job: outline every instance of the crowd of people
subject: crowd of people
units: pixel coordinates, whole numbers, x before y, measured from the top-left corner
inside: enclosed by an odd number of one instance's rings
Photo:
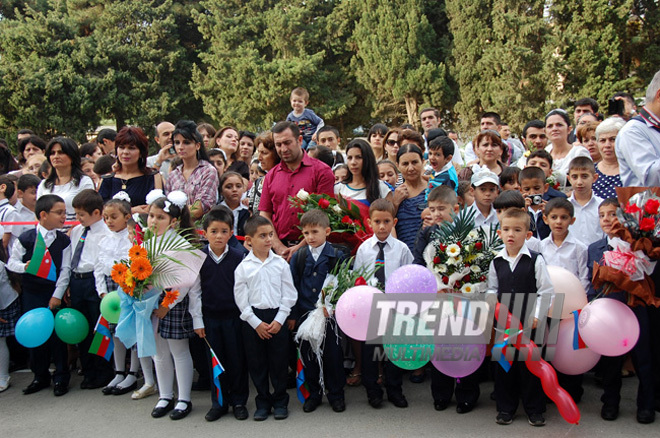
[[[528,121],[518,139],[496,112],[485,112],[473,140],[460,148],[456,133],[442,129],[439,110],[429,107],[420,110],[421,133],[410,126],[373,125],[365,138],[354,138],[343,147],[339,131],[308,108],[309,92],[299,87],[290,94],[292,111],[285,120],[259,134],[184,120],[158,123],[153,136],[159,151],[149,156],[149,140],[141,128],[128,126],[100,131],[94,142],[78,145],[70,138],[56,137],[47,142],[26,128],[18,132],[16,158],[4,140],[0,140],[0,277],[0,392],[10,387],[8,343],[20,315],[39,307],[74,307],[86,316],[91,332],[78,346],[84,389],[100,388],[105,396],[132,393],[133,400],[160,394],[151,416],[184,419],[192,409],[191,389],[211,387],[211,359],[205,340],[224,365],[221,398],[211,389],[211,405],[205,420],[214,421],[232,410],[238,420],[248,419],[249,375],[257,391],[254,420],[287,418],[291,372],[295,371],[296,353],[292,335],[317,304],[325,279],[338,262],[349,257],[343,247],[329,244],[330,222],[325,212],[315,209],[300,215],[289,200],[300,192],[339,195],[359,205],[372,234],[357,247],[353,268],[372,268],[381,287],[396,268],[412,263],[428,266],[423,254],[436,229],[464,208],[474,212],[474,227],[496,227],[505,245],[489,268],[488,291],[499,295],[504,288],[523,294],[555,295],[546,266],[560,266],[575,274],[591,300],[598,295],[591,283],[592,264],[602,262],[617,216],[616,187],[660,187],[660,71],[648,86],[645,104],[638,109],[631,95],[621,92],[613,97],[615,113],[604,118],[594,98],[576,100],[572,116],[564,109],[553,109],[542,119]],[[99,300],[119,286],[112,280],[112,263],[128,256],[141,217],[157,238],[174,233],[203,245],[206,258],[194,286],[180,291],[177,299],[153,311],[157,319],[156,356],[138,358],[137,351],[116,338],[113,363],[88,352],[99,315]],[[345,338],[330,317],[323,356],[318,362],[308,344],[299,345],[310,392],[301,409],[310,413],[320,406],[324,392],[334,412],[345,411],[344,386],[364,385],[370,406],[381,407],[384,387],[388,400],[397,407],[409,406],[402,390],[403,369],[375,360],[375,345]],[[635,307],[642,335],[630,354],[638,377],[637,421],[652,423],[660,400],[660,355],[654,339],[660,335],[657,309]],[[540,382],[519,362],[509,372],[487,365],[495,382],[496,423],[512,423],[520,397],[530,425],[543,426],[546,401]],[[29,365],[35,378],[23,392],[28,395],[53,385],[56,397],[68,393],[71,363],[66,345],[54,334],[43,346],[29,349]],[[459,415],[470,412],[479,400],[481,372],[456,380],[429,366],[434,409],[446,410],[454,394]],[[617,419],[625,357],[604,358],[596,369],[603,380],[602,419]],[[56,278],[42,278],[27,270],[38,242],[43,241],[56,268]],[[577,403],[582,397],[582,376],[559,375],[559,381]],[[410,381],[422,384],[427,373],[423,368],[410,373]],[[21,349],[14,344],[12,361],[20,362]],[[138,372],[141,367],[145,382],[138,389]],[[345,357],[353,358],[353,365],[344,370]],[[194,368],[200,379],[193,384]]]

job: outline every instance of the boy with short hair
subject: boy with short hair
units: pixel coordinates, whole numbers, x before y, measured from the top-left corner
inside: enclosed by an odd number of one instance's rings
[[[103,204],[102,196],[92,189],[84,189],[74,197],[72,203],[77,219],[81,223],[72,229],[71,236],[72,248],[70,288],[71,306],[82,313],[85,317],[89,325],[89,334],[79,345],[80,359],[84,378],[81,384],[81,389],[94,389],[106,386],[114,376],[114,372],[110,363],[102,357],[88,352],[93,338],[94,328],[101,312],[99,309],[101,297],[96,289],[94,273],[95,264],[101,249],[100,244],[102,239],[111,233],[102,218]]]
[[[591,280],[587,276],[587,247],[575,237],[568,227],[575,222],[573,205],[568,200],[561,198],[554,198],[547,203],[544,210],[543,219],[551,231],[550,235],[541,241],[540,250],[548,266],[560,266],[575,275],[587,291]]]
[[[550,153],[543,149],[532,152],[527,158],[526,167],[540,167],[544,172],[546,180],[551,177],[553,172],[552,169],[553,159]],[[547,201],[556,197],[566,198],[567,196],[562,192],[548,185],[548,189],[543,193],[543,199]]]
[[[485,225],[496,225],[498,221],[495,210],[492,205],[499,192],[499,179],[495,172],[482,168],[471,176],[471,191],[474,197],[474,202],[467,207],[475,211],[474,221],[477,228]]]
[[[384,286],[387,277],[398,268],[413,262],[413,256],[406,244],[390,235],[397,221],[395,208],[391,201],[382,198],[374,201],[369,208],[369,222],[375,234],[362,243],[357,250],[354,266],[355,269],[376,267],[374,277],[378,280],[380,287]],[[377,382],[378,378],[378,365],[374,358],[374,353],[376,345],[365,342],[362,349],[362,381],[366,389],[369,403],[372,407],[377,408],[382,404],[383,390]],[[402,369],[388,361],[384,366],[385,376],[384,380],[388,398],[396,407],[404,408],[408,406],[408,402],[402,392]]]
[[[309,92],[304,88],[298,87],[291,91],[290,100],[292,110],[286,118],[287,121],[295,123],[299,127],[303,140],[302,148],[306,150],[310,144],[316,140],[316,134],[318,130],[324,126],[324,120],[317,115],[311,109],[306,108],[309,102]]]
[[[24,174],[18,179],[17,188],[18,199],[15,206],[16,210],[16,220],[22,222],[31,222],[35,221],[35,212],[37,188],[41,181],[36,175],[28,174]],[[14,225],[12,232],[14,242],[24,232],[30,229],[34,229],[36,225]]]
[[[47,307],[53,310],[59,307],[69,284],[71,253],[70,241],[67,235],[57,230],[62,228],[66,219],[66,207],[63,199],[57,195],[47,194],[38,199],[35,206],[35,212],[40,221],[35,229],[24,232],[15,243],[7,266],[9,270],[22,275],[21,283],[22,287],[21,304],[24,313],[37,308]],[[57,396],[67,394],[70,376],[68,366],[67,347],[54,332],[46,343],[38,347],[29,349],[30,359],[30,367],[34,375],[33,380],[27,388],[23,390],[24,394],[32,394],[50,386],[51,377],[55,384],[53,393]],[[36,245],[42,240],[50,256],[50,261],[55,268],[55,279],[26,273],[26,270],[30,264]],[[49,369],[51,359],[55,366],[55,373],[51,376]]]
[[[304,239],[307,245],[300,248],[292,257],[290,264],[294,284],[298,292],[298,299],[289,317],[289,327],[292,331],[295,326],[299,326],[316,307],[326,278],[331,271],[346,258],[347,254],[325,241],[331,230],[328,216],[322,210],[314,209],[306,212],[301,216],[300,223]],[[343,352],[335,330],[336,322],[332,316],[326,319],[326,335],[322,354],[323,374],[328,400],[334,412],[341,412],[345,411],[344,390],[346,379],[343,367]],[[312,412],[322,403],[323,391],[319,381],[321,373],[319,362],[308,341],[302,341],[300,345],[300,354],[304,363],[305,375],[310,395],[304,403],[303,412]]]
[[[527,209],[532,221],[531,231],[534,237],[542,240],[549,236],[550,230],[547,224],[543,220],[543,209],[547,201],[543,197],[544,193],[547,192],[549,185],[546,181],[545,175],[542,169],[538,167],[526,167],[519,173],[519,181],[522,195],[524,196]]]
[[[296,301],[297,295],[293,282],[289,265],[283,258],[271,251],[275,232],[272,223],[263,216],[254,216],[245,223],[245,241],[252,249],[239,265],[235,273],[234,299],[241,313],[240,317],[243,321],[242,332],[249,372],[257,391],[256,402],[257,409],[253,418],[257,421],[266,420],[273,407],[275,420],[288,418],[287,372],[289,332],[286,320]],[[273,394],[269,389],[269,376],[273,386]]]
[[[16,221],[16,210],[10,201],[15,195],[15,187],[14,182],[10,179],[8,175],[0,175],[0,222],[12,222]],[[2,244],[6,252],[9,247],[13,231],[12,225],[4,225],[4,233],[2,236]]]
[[[520,315],[529,315],[533,320],[532,329],[536,328],[539,318],[545,316],[540,314],[541,306],[541,295],[550,294],[554,298],[554,292],[545,263],[541,255],[528,249],[524,241],[532,234],[529,230],[530,221],[527,212],[519,209],[509,209],[502,213],[502,221],[497,232],[504,243],[504,247],[490,264],[488,279],[488,293],[496,293],[500,302],[504,293],[511,294],[510,310],[517,299],[524,299]],[[532,426],[542,426],[546,423],[543,415],[546,403],[540,379],[530,373],[523,361],[514,361],[508,372],[497,365],[495,376],[495,392],[498,414],[496,420],[498,424],[507,425],[512,423],[521,396],[523,407]],[[527,309],[527,301],[538,296],[535,309]],[[521,321],[525,328],[528,321]]]
[[[493,204],[499,220],[501,224],[502,215],[507,209],[514,208],[521,209],[525,212],[527,208],[525,200],[519,190],[505,190],[498,195]],[[540,240],[532,235],[526,241],[527,248],[540,253]],[[530,229],[531,227],[531,216],[530,218]]]
[[[575,221],[571,226],[571,230],[578,239],[587,246],[594,242],[603,238],[604,234],[599,228],[598,207],[603,200],[594,194],[592,188],[593,184],[598,177],[593,161],[588,157],[576,157],[570,163],[567,178],[573,188],[573,192],[569,200],[574,207],[575,211]]]
[[[203,223],[204,235],[209,244],[202,250],[207,256],[200,270],[201,298],[204,332],[206,339],[225,369],[220,378],[222,391],[223,405],[219,404],[215,386],[211,391],[212,406],[204,418],[208,421],[215,421],[228,412],[229,404],[233,407],[234,418],[244,420],[248,418],[247,404],[249,392],[248,374],[245,362],[245,354],[241,331],[240,311],[234,299],[235,271],[244,258],[244,252],[229,245],[230,239],[233,235],[234,214],[225,206],[215,206],[204,216]],[[208,353],[208,362],[212,371],[210,351]]]
[[[453,222],[452,215],[457,214],[459,210],[458,198],[455,192],[451,187],[442,185],[432,189],[429,194],[427,211],[429,211],[431,220],[431,225],[421,229],[416,239],[412,254],[413,254],[413,263],[426,266],[423,254],[426,247],[430,241],[432,233],[438,229],[444,222]]]
[[[448,185],[456,191],[458,187],[458,177],[455,169],[452,163],[454,148],[454,144],[452,140],[445,136],[441,136],[431,141],[428,146],[428,157],[429,163],[432,169],[432,176],[425,194],[427,201],[429,193],[432,189],[441,185]]]

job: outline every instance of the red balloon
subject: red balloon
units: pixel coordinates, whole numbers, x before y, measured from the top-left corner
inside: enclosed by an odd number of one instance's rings
[[[518,335],[518,339],[514,345],[516,349],[521,349],[528,352],[528,356],[525,360],[525,364],[531,373],[538,377],[541,381],[544,392],[556,405],[560,414],[564,420],[572,424],[578,424],[580,417],[579,409],[572,398],[564,389],[559,386],[555,370],[550,364],[543,359],[539,357],[539,360],[532,360],[533,352],[539,349],[531,339],[528,344],[520,345],[520,335]],[[498,303],[496,306],[495,315],[499,322],[500,310],[506,311],[506,327],[509,328],[513,325],[517,326],[518,330],[522,330],[522,325],[517,320],[512,325],[512,316],[506,307]]]

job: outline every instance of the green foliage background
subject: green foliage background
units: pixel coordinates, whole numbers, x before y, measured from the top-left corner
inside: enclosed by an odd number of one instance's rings
[[[660,64],[660,10],[656,0],[551,0],[308,0],[304,2],[288,0],[132,0],[7,0],[0,3],[0,135],[12,140],[17,129],[29,127],[44,137],[66,134],[80,141],[104,119],[149,129],[158,121],[186,118],[259,131],[286,117],[290,90],[299,85],[310,90],[310,107],[347,136],[357,127],[367,127],[376,122],[418,124],[418,109],[429,104],[442,109],[443,125],[469,133],[477,126],[479,112],[497,110],[515,131],[550,108],[569,105],[576,99],[590,95],[604,105],[615,91],[628,91],[639,97]]]

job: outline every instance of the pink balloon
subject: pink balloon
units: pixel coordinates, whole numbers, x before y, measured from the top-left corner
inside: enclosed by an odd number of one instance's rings
[[[435,276],[429,269],[423,266],[414,264],[410,264],[401,267],[397,269],[387,278],[385,286],[385,293],[421,293],[432,294],[437,293],[437,284]]]
[[[630,351],[637,343],[640,332],[639,322],[631,309],[625,304],[617,300],[608,298],[601,298],[593,301],[582,309],[578,322],[579,333],[587,346],[603,356],[620,356]]]
[[[558,336],[552,361],[552,364],[556,370],[569,375],[577,375],[585,373],[594,367],[602,356],[589,348],[574,350],[574,340],[575,324],[573,319],[565,319],[560,322]]]
[[[577,277],[569,271],[558,266],[546,266],[556,294],[564,294],[564,300],[561,315],[561,319],[572,317],[572,312],[583,308],[587,303],[587,297],[584,288]],[[554,305],[551,307],[550,314],[551,316]]]
[[[432,363],[434,367],[444,374],[451,377],[458,378],[464,377],[477,371],[483,362],[486,354],[486,345],[482,344],[436,344]]]
[[[336,319],[339,326],[345,334],[354,339],[362,341],[367,340],[367,335],[371,308],[374,294],[381,293],[376,287],[361,285],[363,286],[356,286],[345,291],[339,299],[336,306],[335,313]]]

